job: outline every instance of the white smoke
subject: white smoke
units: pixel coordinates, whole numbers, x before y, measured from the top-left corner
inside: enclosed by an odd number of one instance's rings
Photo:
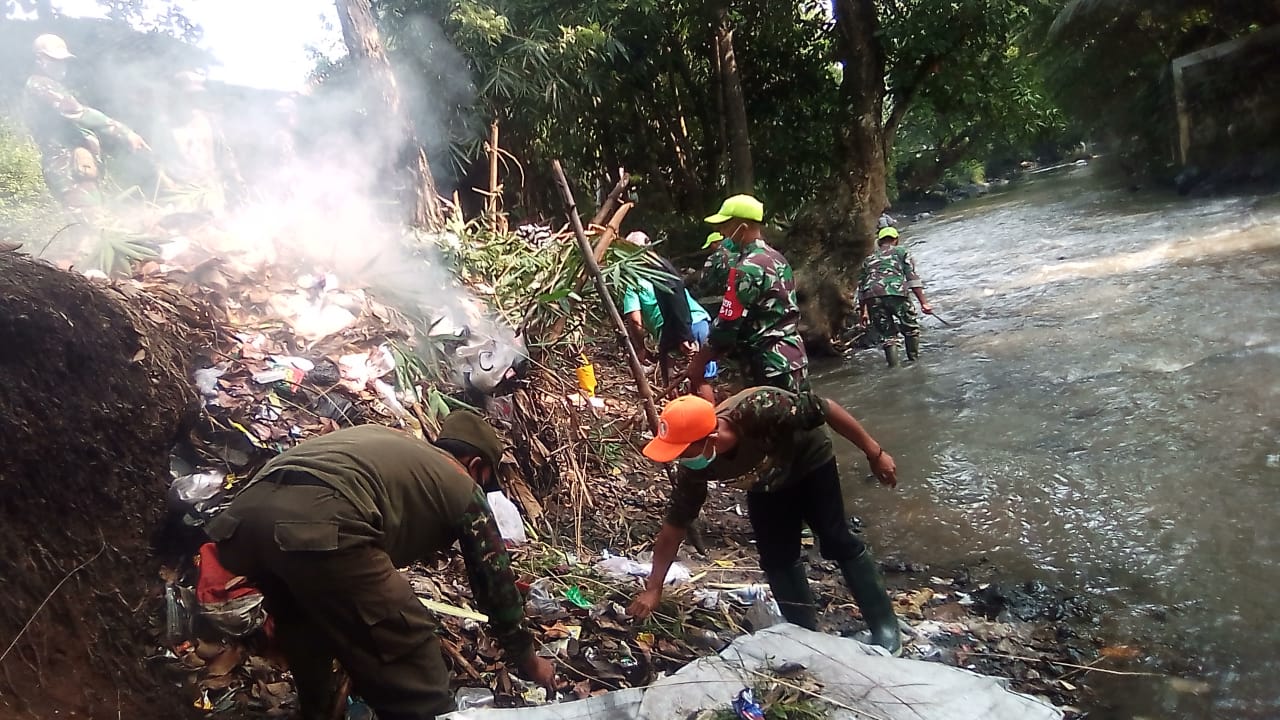
[[[508,323],[497,321],[484,304],[459,283],[432,242],[407,241],[397,196],[403,191],[408,175],[392,172],[406,152],[400,123],[387,121],[382,107],[370,106],[357,75],[343,60],[307,92],[293,96],[208,82],[197,103],[225,137],[247,182],[247,192],[228,186],[230,203],[212,208],[216,216],[202,226],[183,225],[184,241],[236,268],[292,277],[327,277],[345,289],[362,289],[438,334],[470,334],[479,343],[489,341],[488,353],[507,354],[520,345]],[[474,93],[465,60],[428,18],[418,17],[393,39],[392,60],[413,63],[396,73],[405,109],[411,114],[418,139],[431,152],[439,192],[448,197],[455,186],[447,152],[452,135],[466,125]],[[69,32],[68,40],[77,56],[67,82],[78,97],[135,127],[156,148],[160,149],[171,109],[181,97],[173,78],[180,71],[208,72],[209,67],[176,66],[171,42],[165,55],[148,56],[144,42],[108,57],[100,43],[81,42]],[[114,219],[148,231],[164,225],[164,217],[190,209],[160,199],[157,205],[139,202],[113,207]],[[108,156],[107,166],[154,161],[162,168],[167,159],[158,152],[152,157]],[[24,78],[32,65],[0,70]],[[83,82],[91,70],[94,83]]]

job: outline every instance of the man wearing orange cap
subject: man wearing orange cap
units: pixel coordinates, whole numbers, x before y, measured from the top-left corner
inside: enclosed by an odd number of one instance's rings
[[[653,567],[645,588],[631,604],[630,614],[644,619],[658,606],[666,574],[691,523],[696,519],[707,496],[709,480],[747,490],[747,506],[763,572],[787,621],[817,630],[816,606],[801,557],[801,524],[807,524],[818,538],[822,557],[837,563],[870,629],[873,642],[896,654],[901,648],[897,620],[874,559],[863,543],[849,531],[832,443],[822,426],[826,425],[863,451],[880,483],[896,487],[896,462],[850,413],[840,405],[807,391],[796,393],[772,387],[752,387],[738,393],[716,406],[697,396],[683,396],[668,403],[661,414],[658,436],[643,449],[646,457],[661,463],[676,461],[681,465],[667,514],[654,546]]]

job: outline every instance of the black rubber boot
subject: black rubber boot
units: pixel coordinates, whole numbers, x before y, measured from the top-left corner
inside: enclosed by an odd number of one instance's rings
[[[864,550],[858,557],[839,563],[842,573],[870,631],[873,643],[889,650],[892,655],[897,656],[901,654],[901,638],[898,623],[891,600],[887,592],[875,561],[868,550]]]
[[[907,336],[905,340],[906,356],[909,361],[914,361],[918,359],[920,350],[920,340],[919,336]]]
[[[883,349],[887,364],[891,368],[899,367],[901,363],[899,349],[896,344],[886,344]]]
[[[816,603],[810,588],[803,563],[799,562],[784,570],[766,571],[765,575],[777,603],[785,619],[791,623],[812,630],[817,630],[817,620]]]

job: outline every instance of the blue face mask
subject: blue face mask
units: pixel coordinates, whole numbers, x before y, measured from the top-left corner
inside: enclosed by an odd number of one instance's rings
[[[710,457],[700,455],[690,458],[680,458],[678,462],[687,469],[694,470],[702,470],[708,467],[715,459],[716,455],[716,451],[714,446],[712,446]]]

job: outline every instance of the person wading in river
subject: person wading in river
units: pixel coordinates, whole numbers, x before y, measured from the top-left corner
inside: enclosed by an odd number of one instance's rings
[[[914,261],[907,249],[898,245],[899,233],[895,227],[885,227],[878,232],[878,248],[863,261],[858,281],[858,306],[862,323],[872,322],[881,338],[887,363],[892,367],[899,364],[898,350],[901,344],[900,335],[905,339],[907,360],[914,361],[919,357],[921,327],[907,291],[913,292],[924,313],[932,315],[933,311],[924,294],[923,285],[916,271]]]
[[[217,543],[219,559],[229,571],[246,577],[261,590],[297,687],[304,720],[332,720],[332,663],[336,657],[351,678],[354,692],[362,696],[382,720],[428,720],[453,709],[454,701],[431,614],[418,600],[407,579],[396,570],[459,543],[476,602],[485,612],[508,661],[516,663],[526,677],[552,689],[555,682],[553,665],[534,654],[532,635],[524,625],[523,603],[506,550],[482,488],[491,479],[501,459],[502,445],[494,431],[478,415],[454,411],[444,421],[438,447],[392,429],[374,425],[343,429],[301,443],[268,462],[224,512],[209,522],[206,532]]]
[[[862,450],[880,483],[896,487],[896,466],[894,460],[846,409],[807,390],[798,394],[769,386],[745,389],[715,406],[696,396],[684,396],[667,403],[661,415],[657,437],[645,446],[644,455],[659,463],[678,461],[680,468],[666,517],[655,541],[651,572],[644,589],[632,602],[629,612],[638,619],[648,617],[660,602],[664,579],[690,524],[696,519],[707,497],[709,480],[721,481],[747,490],[747,505],[762,569],[784,616],[789,622],[816,631],[816,605],[801,558],[801,525],[806,522],[817,536],[823,558],[837,563],[870,629],[873,642],[896,654],[902,648],[897,619],[873,556],[848,526],[832,442],[822,426],[827,425]]]
[[[768,385],[797,392],[808,388],[808,358],[799,333],[799,311],[792,268],[784,256],[765,242],[763,235],[763,204],[749,195],[736,195],[725,200],[717,214],[705,218],[737,252],[730,265],[720,311],[711,328],[708,342],[693,358],[685,373],[695,391],[703,384],[706,364],[724,354],[733,354],[741,360],[744,373],[751,385]]]

